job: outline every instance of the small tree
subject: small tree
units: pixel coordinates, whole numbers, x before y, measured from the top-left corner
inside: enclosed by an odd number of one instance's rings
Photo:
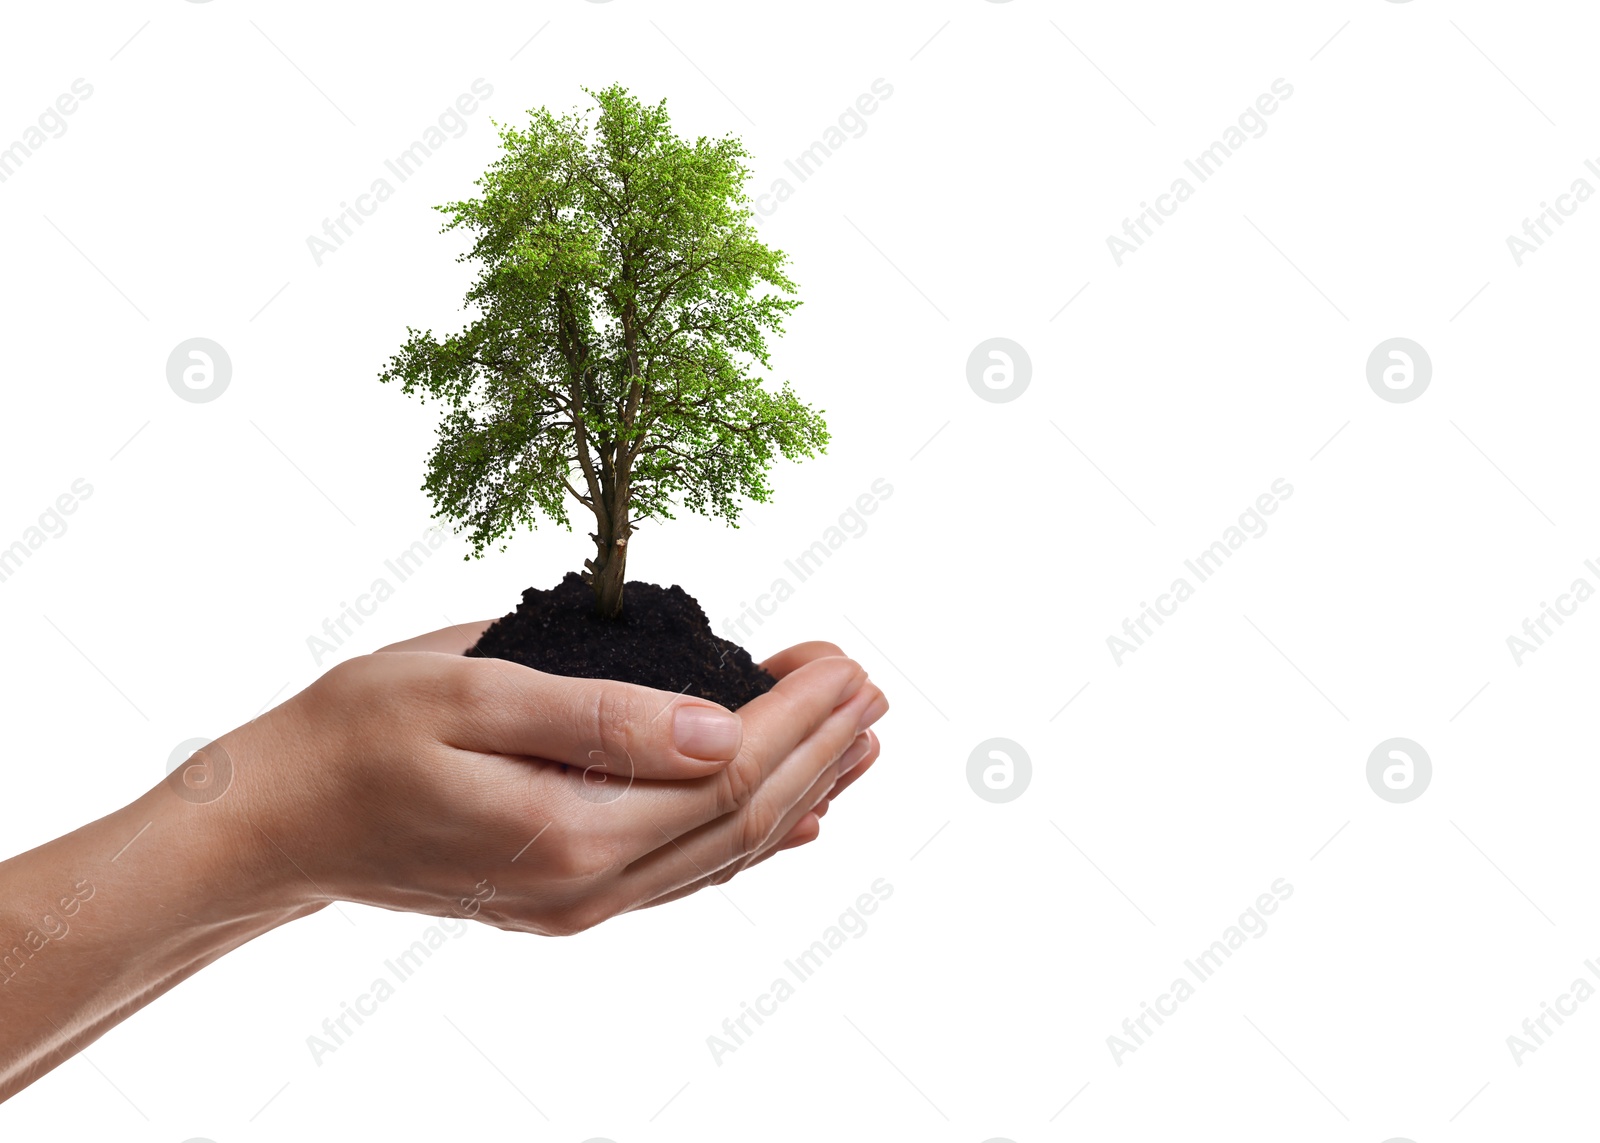
[[[593,514],[595,555],[583,564],[601,616],[614,619],[622,610],[628,542],[638,521],[670,517],[676,503],[736,526],[742,500],[768,501],[767,471],[777,458],[811,457],[824,450],[829,437],[820,413],[799,402],[787,383],[772,393],[754,371],[770,367],[766,334],[782,332],[782,318],[797,305],[783,256],[757,239],[744,190],[748,154],[737,138],[683,140],[671,131],[664,101],[649,108],[617,84],[592,93],[599,115],[534,113],[527,128],[501,127],[502,155],[477,182],[481,196],[436,208],[451,216],[444,229],[465,228],[475,243],[461,258],[481,268],[465,301],[482,315],[458,334],[437,341],[430,331],[408,330],[408,340],[380,377],[447,406],[424,482],[437,511],[470,533],[473,555],[541,516],[569,529],[568,495]]]

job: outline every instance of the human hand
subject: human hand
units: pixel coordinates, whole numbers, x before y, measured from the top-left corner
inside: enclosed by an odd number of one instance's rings
[[[728,878],[776,850],[810,840],[830,797],[877,754],[876,739],[865,731],[888,707],[861,667],[826,644],[804,644],[768,661],[779,685],[733,714],[707,702],[611,681],[556,677],[503,661],[462,657],[481,626],[443,630],[342,664],[285,704],[214,743],[232,763],[233,786],[223,798],[191,809],[223,814],[254,849],[276,902],[290,906],[341,899],[436,915],[467,913],[502,928],[551,934],[577,933],[615,914],[677,897]]]
[[[880,755],[881,744],[874,731],[867,729],[850,745],[849,756],[859,761],[842,760],[840,774],[830,792],[806,815],[800,819],[786,837],[754,858],[739,865],[739,870],[760,863],[778,852],[806,844],[820,836],[820,818],[826,814],[833,800],[863,776]],[[404,651],[433,651],[449,654],[460,654],[475,643],[492,619],[466,625],[456,625],[381,648],[381,652]],[[822,641],[809,641],[780,651],[759,665],[775,678],[781,680],[798,668],[817,659],[828,657],[845,657],[845,652],[834,643]],[[687,889],[651,903],[663,903],[703,887],[697,884]],[[733,875],[734,869],[718,880],[706,883],[724,883]]]
[[[739,872],[764,861],[777,853],[813,842],[820,835],[820,820],[827,812],[831,802],[860,778],[879,757],[881,744],[874,730],[865,729],[851,745],[832,788],[813,808],[811,812],[800,819],[782,841],[683,888],[652,900],[645,907],[665,904],[710,886],[724,884]],[[796,645],[778,653],[760,664],[773,677],[781,680],[800,667],[816,659],[844,655],[843,650],[831,643],[816,641]],[[852,764],[849,758],[860,758]]]
[[[67,872],[74,896],[68,916],[92,898],[93,924],[73,926],[70,942],[41,937],[0,972],[8,1003],[0,1031],[0,1102],[22,1089],[168,989],[251,939],[341,899],[437,915],[472,916],[502,928],[548,934],[576,933],[618,913],[665,902],[725,880],[774,852],[812,839],[828,801],[870,765],[878,746],[868,728],[888,707],[861,667],[827,644],[802,644],[766,662],[778,685],[734,714],[702,701],[614,682],[561,678],[499,660],[464,657],[480,626],[437,632],[343,664],[279,707],[220,738],[130,804],[53,841],[0,863],[0,931],[66,932],[41,918],[69,908],[57,883]]]

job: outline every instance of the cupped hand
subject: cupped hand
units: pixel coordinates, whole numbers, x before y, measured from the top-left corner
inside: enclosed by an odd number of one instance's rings
[[[234,784],[225,797],[196,810],[224,812],[256,850],[277,898],[302,905],[341,899],[432,915],[469,915],[506,929],[553,934],[576,933],[619,913],[669,900],[722,881],[774,852],[812,839],[830,798],[861,774],[878,752],[870,727],[888,704],[862,668],[830,644],[802,644],[763,664],[780,680],[773,690],[733,713],[701,700],[617,682],[557,677],[501,660],[463,657],[484,624],[445,629],[339,665],[293,699],[214,743],[230,760]]]

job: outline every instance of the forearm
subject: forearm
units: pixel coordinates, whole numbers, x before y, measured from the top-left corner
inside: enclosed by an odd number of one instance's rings
[[[807,644],[774,661],[778,686],[744,706],[707,756],[705,736],[684,738],[668,707],[703,708],[689,729],[717,720],[710,704],[614,681],[565,679],[506,663],[426,650],[396,650],[347,660],[284,704],[231,732],[126,808],[0,865],[0,1101],[14,1094],[193,973],[260,934],[340,900],[439,915],[465,914],[507,930],[555,935],[580,932],[624,911],[725,880],[805,815],[812,827],[862,731],[884,713],[886,701],[861,667],[829,644]],[[590,780],[593,772],[618,778],[627,797],[595,797]]]
[[[262,933],[322,907],[322,903],[290,890],[242,809],[228,806],[226,796],[209,804],[186,801],[165,782],[126,807],[43,846],[0,863],[0,1101],[8,1098],[88,1045],[106,1031],[196,971]]]

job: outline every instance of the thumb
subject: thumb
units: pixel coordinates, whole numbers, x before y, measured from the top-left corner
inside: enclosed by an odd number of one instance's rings
[[[469,710],[460,711],[452,742],[460,747],[484,752],[537,757],[578,767],[639,778],[663,780],[703,778],[737,757],[743,742],[743,720],[726,708],[701,699],[622,682],[557,676],[500,660],[462,658],[456,666],[468,676]]]

